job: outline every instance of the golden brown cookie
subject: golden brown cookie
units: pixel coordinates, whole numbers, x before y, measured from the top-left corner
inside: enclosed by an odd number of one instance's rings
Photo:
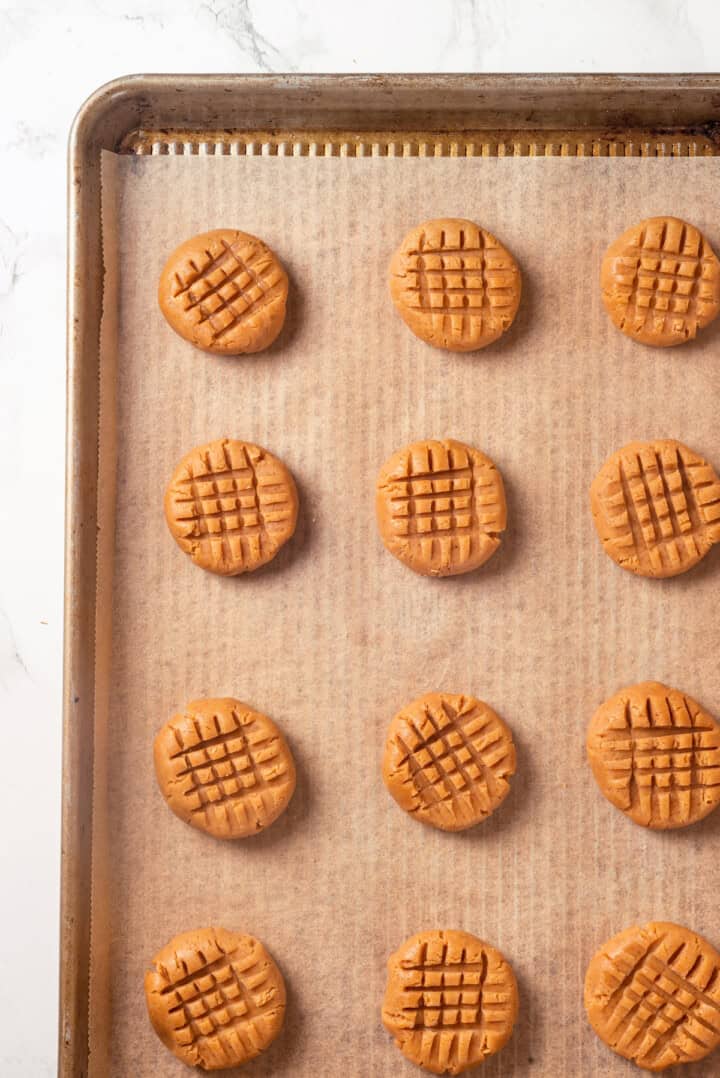
[[[614,324],[628,336],[646,345],[665,347],[685,343],[715,318],[720,310],[720,263],[707,241],[695,227],[675,217],[655,217],[643,221],[624,232],[606,251],[601,267],[601,284],[604,304]]]
[[[509,778],[515,773],[516,755],[511,730],[488,705],[470,696],[431,692],[408,704],[393,719],[389,728],[383,760],[383,776],[386,786],[397,803],[417,819],[443,830],[454,831],[466,829],[485,819],[502,803],[509,791]]]
[[[376,510],[380,534],[387,549],[411,569],[422,575],[443,576],[465,573],[480,566],[491,557],[500,544],[500,536],[506,526],[506,502],[502,478],[493,461],[476,449],[454,440],[430,440],[411,444],[396,452],[385,462],[378,476],[376,492]]]
[[[298,499],[294,480],[284,464],[270,452],[253,444],[225,438],[197,447],[183,457],[176,468],[165,495],[164,504],[168,526],[178,545],[202,568],[221,575],[235,575],[255,570],[270,561],[294,533],[297,521]]]
[[[499,951],[469,933],[453,930],[420,932],[404,942],[388,961],[388,978],[381,1019],[405,1057],[435,1074],[458,1074],[485,1061],[509,1041],[518,1011],[518,991],[512,968]]]
[[[284,324],[288,289],[287,274],[277,257],[263,241],[252,235],[233,229],[219,229],[195,236],[181,244],[170,256],[161,274],[158,293],[159,306],[170,326],[183,338],[206,352],[229,355],[258,352],[270,346],[279,334]]]
[[[293,758],[283,735],[271,719],[233,698],[193,700],[186,710],[173,716],[160,730],[154,742],[155,770],[161,790],[171,809],[184,821],[219,838],[240,838],[255,834],[272,824],[288,805],[295,788],[296,776]]]
[[[498,339],[512,324],[518,309],[521,293],[521,273],[513,257],[494,236],[470,221],[461,219],[439,219],[425,222],[408,233],[390,262],[390,290],[393,301],[402,318],[416,336],[437,347],[463,352],[481,349]]]
[[[219,1070],[238,1066],[256,1057],[267,1048],[280,1032],[284,1020],[286,997],[284,980],[274,961],[259,941],[250,936],[212,927],[181,933],[158,952],[145,976],[145,996],[150,1020],[160,1039],[184,1063],[206,1070]]]
[[[633,442],[612,454],[605,462],[592,483],[590,492],[592,515],[606,553],[623,568],[645,577],[669,577],[685,572],[699,562],[720,538],[720,481],[711,465],[691,449],[677,441],[660,439],[649,442]]]
[[[657,682],[644,682],[622,690],[602,704],[591,721],[587,738],[587,752],[594,775],[605,797],[637,823],[655,829],[679,828],[693,823],[709,814],[720,803],[720,725],[691,698],[676,690]]]
[[[704,1058],[720,1044],[720,955],[703,937],[673,923],[652,922],[646,925],[628,928],[605,943],[591,960],[585,978],[585,1005],[591,1025],[599,1037],[618,1054],[651,1071],[659,1071],[679,1063],[686,1063]]]

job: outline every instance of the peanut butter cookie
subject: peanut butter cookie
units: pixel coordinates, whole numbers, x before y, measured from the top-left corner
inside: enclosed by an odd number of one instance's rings
[[[410,231],[393,257],[390,266],[390,290],[393,301],[400,315],[415,335],[430,344],[450,350],[463,352],[481,349],[495,341],[510,327],[518,310],[521,293],[521,273],[513,257],[495,237],[471,221],[460,219],[439,219],[425,222]]]
[[[593,717],[588,731],[587,752],[594,775],[605,797],[637,823],[655,829],[682,828],[705,817],[720,803],[720,725],[691,698],[658,682],[644,682],[620,691],[602,704]]]
[[[633,442],[612,454],[603,465],[591,485],[590,495],[593,518],[606,553],[623,568],[645,577],[670,577],[684,572],[696,565],[720,539],[720,481],[711,465],[687,446],[673,440],[657,440],[649,442]]]
[[[422,575],[443,576],[465,573],[479,567],[490,558],[500,545],[500,537],[506,526],[506,503],[502,478],[494,463],[479,451],[455,440],[429,441],[413,443],[396,452],[386,461],[378,476],[376,492],[376,510],[380,534],[387,549],[411,569]]]
[[[457,831],[473,826],[486,818],[502,803],[510,790],[509,779],[515,772],[516,758],[511,731],[488,705],[472,697],[435,692],[426,694],[403,708],[391,721],[383,761],[383,777],[388,790],[399,805],[418,820],[444,830]]]
[[[171,809],[184,821],[219,838],[240,838],[255,834],[272,824],[288,805],[295,788],[296,776],[293,758],[283,735],[271,719],[233,698],[200,699],[190,703],[185,711],[173,716],[158,733],[154,745],[155,770],[161,790]]]
[[[644,344],[659,347],[675,346],[692,339],[715,318],[720,310],[720,263],[707,241],[695,227],[676,217],[655,217],[643,221],[624,232],[608,249],[602,262],[601,283],[604,304],[614,324],[628,336]]]
[[[628,928],[605,943],[591,960],[585,978],[585,1006],[594,1032],[615,1052],[649,1071],[660,1071],[680,1063],[688,1063],[704,1058],[720,1044],[720,955],[703,937],[673,923],[652,922],[646,925]]]
[[[511,967],[499,951],[467,932],[431,930],[419,933],[404,942],[388,961],[388,978],[381,1019],[405,1057],[435,1074],[459,1074],[483,1062],[502,1048],[510,1038],[518,1012],[517,984]]]
[[[235,575],[252,571],[269,562],[294,533],[297,521],[298,499],[294,480],[284,464],[265,449],[250,443],[228,439],[221,439],[191,450],[178,464],[165,495],[164,505],[168,527],[179,546],[201,568],[222,575]]]
[[[158,952],[145,976],[145,996],[150,1020],[156,1032],[167,1048],[186,1064],[210,1071],[236,1067],[260,1055],[278,1035],[283,1025],[286,1001],[285,984],[279,969],[262,944],[252,937],[217,928],[207,928],[186,932],[177,936]]]
[[[263,241],[252,235],[232,229],[219,229],[195,236],[181,244],[170,256],[161,274],[158,293],[159,306],[170,326],[183,338],[206,352],[228,355],[258,352],[270,346],[280,333],[285,319],[288,284],[287,274],[277,257]]]

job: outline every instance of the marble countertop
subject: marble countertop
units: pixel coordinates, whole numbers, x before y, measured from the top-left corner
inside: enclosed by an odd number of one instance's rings
[[[38,1078],[55,1073],[60,798],[65,366],[65,178],[67,130],[80,103],[100,84],[129,72],[384,71],[708,71],[720,69],[720,9],[714,0],[543,0],[447,0],[367,0],[359,6],[331,0],[149,0],[69,0],[61,5],[44,0],[0,0],[0,362],[5,494],[2,499],[4,570],[0,577],[0,685],[4,756],[0,800],[0,1071],[4,1078]]]

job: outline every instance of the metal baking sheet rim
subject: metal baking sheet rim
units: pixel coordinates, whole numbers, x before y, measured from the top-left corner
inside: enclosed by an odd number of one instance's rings
[[[287,146],[346,156],[385,153],[389,145],[400,145],[400,156],[481,155],[509,144],[511,154],[562,154],[565,145],[578,157],[600,141],[623,146],[630,141],[653,148],[652,156],[695,153],[720,154],[720,75],[425,75],[132,75],[101,86],[77,112],[69,142],[68,206],[67,397],[61,923],[58,1074],[63,1078],[83,1078],[88,1069],[93,740],[95,651],[94,645],[98,451],[99,337],[103,278],[100,207],[100,150],[136,153],[287,153]]]

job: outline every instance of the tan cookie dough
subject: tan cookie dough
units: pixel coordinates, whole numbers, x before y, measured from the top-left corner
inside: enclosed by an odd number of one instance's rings
[[[160,277],[158,299],[163,314],[171,327],[183,338],[206,352],[227,355],[258,352],[270,346],[279,334],[284,324],[288,291],[288,277],[278,258],[263,241],[252,235],[234,229],[219,229],[192,237],[180,245],[169,257]]]
[[[381,1019],[405,1057],[435,1074],[459,1074],[483,1062],[501,1049],[509,1041],[518,1012],[518,991],[512,968],[499,951],[469,933],[452,930],[432,930],[419,933],[404,942],[389,959],[387,984]]]
[[[720,955],[706,940],[685,928],[672,923],[652,922],[646,925],[628,928],[605,943],[591,960],[585,978],[585,1005],[590,1022],[597,1035],[615,1052],[649,1071],[659,1071],[680,1063],[687,1063],[704,1058],[720,1044]]]
[[[623,233],[607,250],[602,263],[601,284],[604,304],[614,324],[626,335],[646,345],[665,347],[686,343],[715,318],[720,310],[720,263],[707,241],[695,227],[676,217],[655,217],[640,222]]]
[[[637,823],[655,829],[683,828],[707,816],[720,803],[720,726],[696,701],[677,690],[656,682],[644,682],[622,690],[602,704],[592,719],[587,735],[587,752],[594,775],[605,797]]]
[[[387,549],[407,566],[422,575],[445,576],[470,572],[485,563],[498,549],[506,523],[506,502],[502,477],[492,460],[479,451],[458,441],[449,439],[417,442],[397,451],[385,462],[378,476],[376,490],[376,513],[381,537]]]
[[[280,971],[262,944],[252,937],[213,927],[186,932],[177,936],[158,952],[145,976],[145,993],[149,1017],[156,1032],[167,1048],[185,1063],[208,1071],[236,1067],[258,1056],[278,1035],[283,1025],[286,1001],[285,985]]]
[[[494,342],[510,327],[518,310],[521,293],[521,273],[513,257],[493,235],[472,222],[464,219],[445,218],[425,222],[412,229],[405,237],[390,263],[390,290],[393,301],[401,317],[416,336],[432,345],[454,351],[466,352],[480,349]]]
[[[646,577],[670,577],[684,572],[696,565],[720,538],[720,481],[711,465],[691,449],[676,440],[659,440],[648,442],[631,442],[607,458],[590,487],[591,509],[597,531],[607,554],[624,569]]]
[[[155,770],[160,788],[170,808],[184,821],[219,838],[241,838],[256,834],[274,822],[287,806],[294,792],[296,780],[294,761],[283,735],[271,719],[233,698],[193,700],[184,711],[173,716],[159,731],[154,744]]]
[[[197,447],[183,457],[176,468],[165,495],[164,506],[168,527],[179,546],[201,568],[220,575],[234,575],[254,571],[271,560],[294,533],[298,515],[298,498],[294,480],[282,461],[266,450],[254,444],[225,438]]]
[[[386,786],[397,803],[416,819],[443,830],[456,831],[471,827],[485,819],[502,803],[510,790],[509,779],[515,773],[516,753],[510,729],[488,705],[470,696],[434,692],[428,693],[404,707],[393,719],[389,728],[383,761],[383,776]]]

